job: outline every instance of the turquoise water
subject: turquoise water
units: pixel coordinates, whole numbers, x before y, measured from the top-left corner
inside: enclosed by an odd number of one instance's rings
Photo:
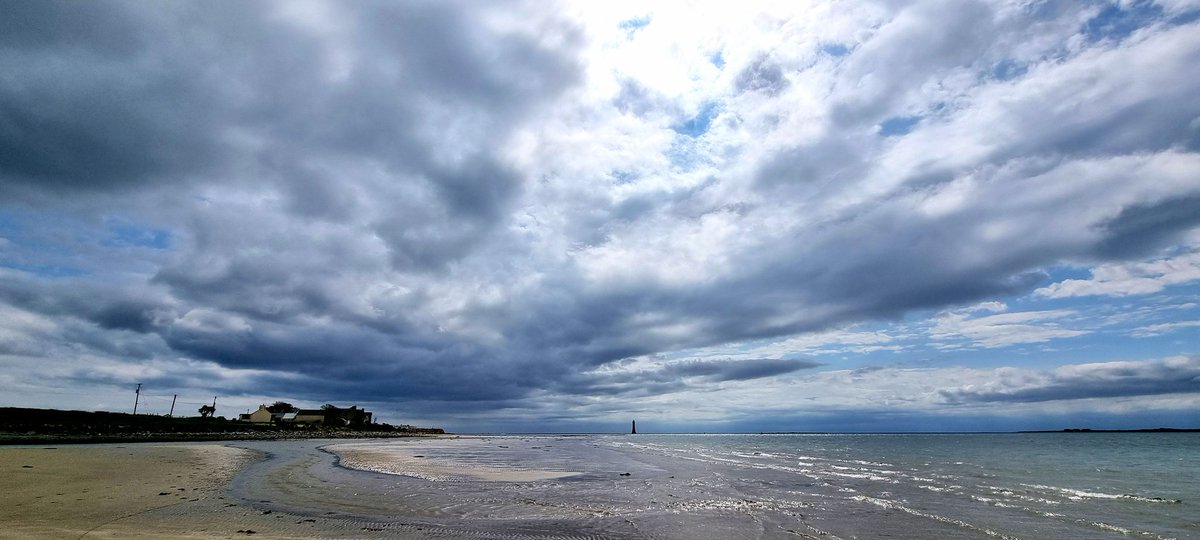
[[[1116,535],[1143,538],[1200,538],[1200,433],[1040,433],[1034,434],[712,435],[646,435],[608,439],[610,445],[683,459],[707,461],[735,471],[756,471],[752,476],[772,483],[795,477],[811,478],[814,493],[836,488],[824,506],[827,511],[855,512],[857,506],[866,505],[978,531],[987,536],[1022,538],[1090,538]],[[747,496],[762,496],[771,489],[751,483],[741,487]]]

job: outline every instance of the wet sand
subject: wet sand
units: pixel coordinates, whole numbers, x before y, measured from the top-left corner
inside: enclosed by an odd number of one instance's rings
[[[132,444],[128,445],[88,445],[53,447],[0,447],[0,538],[54,538],[207,537],[227,534],[220,518],[210,518],[212,508],[224,507],[226,483],[246,464],[258,458],[254,451],[209,444],[169,445]],[[201,519],[165,520],[159,518],[159,512],[180,516],[195,515]]]
[[[578,471],[540,468],[503,462],[487,463],[476,459],[471,461],[448,459],[444,454],[463,448],[470,448],[478,444],[477,439],[446,438],[435,440],[425,440],[418,444],[386,445],[345,443],[329,446],[325,449],[337,454],[341,466],[364,471],[403,475],[437,482],[456,481],[521,482],[535,482],[564,478],[582,474]]]
[[[567,519],[501,520],[461,520],[456,504],[478,509],[488,506],[456,495],[447,499],[405,483],[426,481],[337,467],[335,456],[319,448],[346,440],[317,440],[309,441],[243,441],[224,443],[138,443],[115,445],[66,445],[58,447],[0,447],[0,539],[83,538],[403,538],[571,538],[578,525]],[[503,480],[514,486],[516,481],[558,476],[536,471],[514,472],[485,468],[462,476]]]
[[[256,449],[240,448],[224,444],[189,443],[101,445],[66,445],[59,447],[0,447],[0,539],[121,538],[288,538],[429,538],[425,527],[409,527],[346,514],[335,516],[326,507],[314,512],[292,513],[272,509],[272,500],[246,500],[230,493],[230,483],[239,478],[239,484],[271,483],[282,492],[303,491],[316,500],[345,498],[340,485],[322,489],[309,485],[309,479],[292,477],[308,460],[319,459],[325,468],[333,469],[331,456],[315,449],[325,442],[289,441],[259,443]],[[254,476],[269,469],[287,477],[281,483],[275,475]],[[268,455],[289,457],[284,461],[264,459]],[[246,471],[253,465],[273,465]],[[435,527],[427,531],[437,537]]]
[[[749,500],[727,487],[727,471],[694,461],[660,458],[597,444],[592,438],[537,437],[490,437],[397,441],[375,444],[356,441],[297,441],[263,446],[248,441],[237,445],[270,451],[271,457],[251,465],[231,483],[230,495],[260,510],[312,520],[316,530],[363,538],[435,538],[574,539],[578,538],[719,540],[761,538],[836,538],[806,521],[798,511],[812,508],[801,496],[778,501]]]

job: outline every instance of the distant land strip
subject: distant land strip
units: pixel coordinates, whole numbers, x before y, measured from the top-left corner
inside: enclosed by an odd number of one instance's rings
[[[1181,433],[1200,432],[1200,428],[1181,428],[1159,427],[1157,428],[1123,429],[1102,429],[1080,428],[1070,428],[1059,430],[1037,430],[1021,431],[1017,433],[1173,433],[1177,432]]]
[[[73,411],[52,409],[15,408],[0,408],[0,445],[116,443],[121,442],[156,442],[336,438],[389,438],[440,435],[446,433],[441,428],[401,427],[384,424],[368,424],[360,428],[340,427],[315,427],[295,428],[221,418],[175,417],[108,412]]]

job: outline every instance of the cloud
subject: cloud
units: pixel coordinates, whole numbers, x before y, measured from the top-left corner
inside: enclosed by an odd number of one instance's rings
[[[974,317],[974,310],[958,310],[939,315],[929,333],[934,340],[951,343],[945,346],[958,346],[953,343],[964,339],[973,345],[988,348],[992,348],[1029,343],[1043,343],[1054,339],[1069,338],[1085,335],[1089,331],[1061,327],[1056,321],[1073,318],[1076,314],[1068,310],[1056,310],[1000,313]],[[1005,307],[994,308],[1004,312]]]
[[[703,361],[687,361],[669,365],[664,371],[669,375],[687,377],[699,377],[716,382],[727,381],[742,381],[774,376],[817,367],[822,364],[803,360],[750,359],[748,360],[724,361],[713,360]]]
[[[1189,252],[1179,255],[1147,262],[1137,262],[1101,265],[1091,269],[1091,279],[1067,279],[1036,290],[1036,294],[1051,298],[1064,298],[1080,296],[1124,296],[1148,294],[1159,292],[1169,286],[1200,280],[1200,253]]]
[[[1064,366],[1049,372],[1013,369],[1004,370],[994,382],[978,387],[972,386],[943,390],[939,393],[950,402],[1033,402],[1156,395],[1163,394],[1200,392],[1200,357],[1174,357],[1160,360],[1094,363]]]
[[[633,13],[612,5],[477,4],[464,2],[219,4],[152,9],[117,3],[20,2],[0,25],[0,163],[0,307],[52,326],[13,328],[2,343],[21,358],[55,354],[65,366],[111,360],[114,375],[174,363],[238,373],[212,383],[248,400],[278,393],[321,402],[352,398],[482,417],[500,407],[552,414],[554,404],[614,396],[664,396],[793,380],[817,364],[794,357],[915,350],[914,328],[930,329],[941,346],[995,348],[1086,336],[1069,307],[980,314],[961,307],[1026,295],[1062,265],[1093,268],[1092,280],[1065,280],[1038,290],[1043,299],[1157,290],[1192,281],[1199,132],[1199,35],[1182,2],[1106,23],[1098,6],[1065,4],[1052,12],[993,3],[936,1],[911,4],[784,5],[758,11],[716,4],[697,9],[664,5]],[[897,331],[893,322],[930,316]]]
[[[1132,331],[1132,335],[1139,337],[1150,337],[1164,334],[1187,328],[1200,327],[1200,321],[1193,320],[1189,321],[1182,321],[1167,323],[1163,323],[1148,325],[1137,328]]]
[[[1102,253],[1111,255],[1142,254],[1154,246],[1169,243],[1184,232],[1200,224],[1200,196],[1189,196],[1170,199],[1150,205],[1138,205],[1127,207],[1118,215],[1102,225],[1107,237],[1098,248]]]

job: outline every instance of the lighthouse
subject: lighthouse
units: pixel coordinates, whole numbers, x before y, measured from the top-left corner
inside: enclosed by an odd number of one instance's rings
[[[634,420],[633,422],[632,420],[631,430],[631,434],[637,434],[636,425],[636,420]]]

